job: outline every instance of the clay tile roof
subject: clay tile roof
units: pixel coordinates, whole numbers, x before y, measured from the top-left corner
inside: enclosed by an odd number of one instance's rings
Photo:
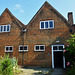
[[[20,28],[21,29],[27,28],[26,27],[26,25],[25,25],[19,20],[10,12],[8,8],[6,8],[5,11],[7,11],[11,17],[15,20]]]
[[[52,6],[46,1],[45,2],[42,6],[34,16],[30,21],[27,26],[27,28],[30,24],[35,18],[40,11],[41,11],[44,6],[48,5],[49,6],[51,11],[53,12],[58,16],[66,23],[69,28],[71,28],[71,25],[70,24],[65,17],[64,17]]]

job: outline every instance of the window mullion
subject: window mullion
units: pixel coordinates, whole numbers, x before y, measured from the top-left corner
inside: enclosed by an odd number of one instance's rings
[[[3,33],[4,31],[4,25],[3,27]]]
[[[7,31],[7,25],[6,27],[6,33]]]
[[[2,27],[2,33],[3,31],[3,25]]]
[[[49,20],[48,22],[48,29],[49,27]]]
[[[10,47],[8,47],[8,51],[10,51]]]
[[[39,52],[40,50],[40,44],[39,46]]]
[[[49,22],[50,25],[50,29],[51,27],[51,21],[49,21],[50,23]]]
[[[24,44],[23,46],[23,52],[24,50]]]
[[[45,28],[45,21],[44,23],[44,30]]]
[[[57,46],[57,47],[59,51],[59,46]]]

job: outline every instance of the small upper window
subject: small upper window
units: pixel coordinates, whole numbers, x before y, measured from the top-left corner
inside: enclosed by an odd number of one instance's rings
[[[53,50],[58,50],[58,47],[57,49],[58,46],[53,46]]]
[[[0,28],[0,32],[10,32],[10,25],[1,25]]]
[[[41,21],[40,24],[40,29],[49,29],[54,28],[54,21],[52,20],[48,20],[50,21]]]
[[[5,46],[5,52],[13,52],[13,46]]]
[[[35,51],[45,51],[45,45],[35,45]]]
[[[19,51],[28,51],[28,46],[26,45],[23,46],[22,44],[20,47],[19,45]]]
[[[54,45],[53,48],[53,50],[63,50],[64,46],[63,48],[63,45]]]

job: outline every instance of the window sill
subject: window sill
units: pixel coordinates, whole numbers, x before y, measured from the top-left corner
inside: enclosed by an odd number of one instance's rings
[[[12,51],[4,51],[7,52],[14,52]]]
[[[27,51],[23,50],[25,51],[20,51],[19,49],[19,52],[28,52],[28,49]]]
[[[6,32],[0,32],[1,33],[9,33],[10,31]]]
[[[39,28],[42,30],[53,29],[55,28]]]
[[[33,50],[36,52],[44,52],[46,50]]]

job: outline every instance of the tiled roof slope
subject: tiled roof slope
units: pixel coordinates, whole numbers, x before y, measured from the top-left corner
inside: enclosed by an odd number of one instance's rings
[[[71,26],[65,17],[64,17],[52,6],[46,1],[38,11],[30,21],[27,26],[28,28],[30,24],[33,20],[34,20],[37,15],[38,14],[39,14],[43,7],[47,5],[49,6],[51,11],[55,13],[56,13],[56,15],[60,17],[67,25],[67,26],[71,28]]]
[[[15,20],[20,28],[20,29],[25,28],[26,28],[26,25],[25,25],[19,20],[10,12],[8,8],[7,7],[4,11],[4,12],[7,11],[10,16]],[[3,13],[2,12],[2,14],[3,14]],[[1,16],[0,15],[0,17],[1,17]]]

